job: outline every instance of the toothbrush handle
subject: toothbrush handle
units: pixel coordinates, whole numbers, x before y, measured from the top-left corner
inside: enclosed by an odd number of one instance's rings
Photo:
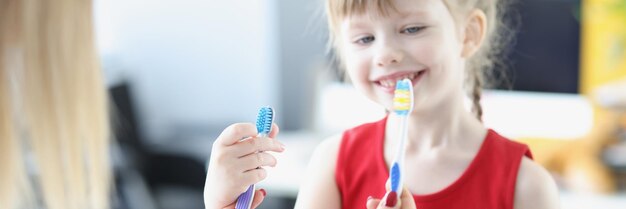
[[[249,186],[247,190],[238,197],[236,205],[235,204],[235,209],[249,209],[251,208],[251,204],[255,193],[255,185],[253,184]],[[266,133],[262,132],[257,135],[257,137],[267,137],[269,133]]]
[[[255,192],[255,185],[253,184],[249,186],[247,190],[238,197],[235,207],[235,209],[250,209],[253,199]]]
[[[401,119],[400,135],[401,137],[398,146],[395,158],[390,170],[390,182],[391,190],[396,192],[399,195],[401,195],[403,183],[403,170],[406,145],[408,128],[407,117],[403,116]]]

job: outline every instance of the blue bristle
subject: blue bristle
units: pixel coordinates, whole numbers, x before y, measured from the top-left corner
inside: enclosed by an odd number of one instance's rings
[[[390,181],[391,191],[395,191],[398,192],[400,181],[400,168],[398,164],[399,163],[394,163],[392,166],[390,174]]]
[[[271,131],[273,121],[274,113],[273,109],[270,107],[264,107],[259,110],[259,111],[256,123],[257,130],[259,134],[269,134]]]

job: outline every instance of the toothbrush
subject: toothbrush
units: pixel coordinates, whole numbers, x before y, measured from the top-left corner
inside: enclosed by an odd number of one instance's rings
[[[401,137],[398,145],[396,154],[390,172],[390,183],[391,191],[395,191],[399,197],[401,195],[404,177],[403,175],[404,171],[403,166],[404,168],[405,145],[407,140],[408,124],[407,119],[413,108],[413,91],[411,79],[404,78],[406,79],[401,80],[396,83],[396,88],[394,92],[393,105],[394,113],[399,116],[401,120],[400,135]]]
[[[271,131],[273,121],[275,114],[273,108],[269,107],[262,107],[259,111],[257,118],[256,125],[258,134],[257,137],[267,137]],[[248,187],[248,189],[238,197],[236,202],[235,209],[250,209],[251,205],[255,192],[255,185],[253,184]]]

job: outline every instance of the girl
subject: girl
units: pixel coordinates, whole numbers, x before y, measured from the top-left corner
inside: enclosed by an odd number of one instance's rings
[[[409,118],[409,129],[405,165],[405,193],[412,193],[415,202],[402,200],[404,208],[502,208],[531,209],[558,208],[558,196],[556,186],[546,170],[531,160],[532,156],[527,146],[509,140],[492,130],[485,128],[481,121],[480,97],[484,74],[494,61],[493,56],[501,46],[500,23],[502,2],[495,0],[326,0],[326,6],[331,42],[356,89],[392,112],[393,93],[396,81],[405,78],[411,79],[414,90],[414,109]],[[399,200],[396,192],[386,192],[385,185],[399,137],[396,132],[400,119],[393,114],[388,114],[384,119],[347,130],[342,134],[326,140],[318,147],[309,166],[308,176],[299,193],[296,208],[361,208],[365,207],[397,208]],[[465,109],[464,102],[467,91],[472,101],[472,112]],[[370,196],[384,196],[382,202]]]

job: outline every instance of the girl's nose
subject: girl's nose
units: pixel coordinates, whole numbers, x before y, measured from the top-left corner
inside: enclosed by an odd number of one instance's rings
[[[381,48],[375,61],[377,66],[380,67],[388,67],[386,66],[397,64],[401,62],[404,56],[404,55],[401,50],[397,47],[392,46],[387,44]]]

